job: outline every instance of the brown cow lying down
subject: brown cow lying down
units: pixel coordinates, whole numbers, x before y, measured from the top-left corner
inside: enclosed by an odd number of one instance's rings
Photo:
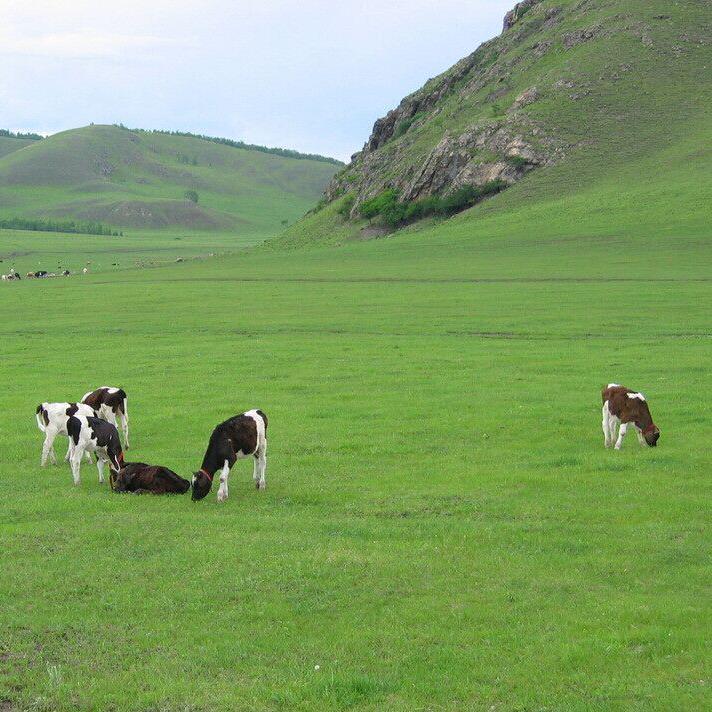
[[[118,492],[148,493],[155,494],[183,494],[190,489],[190,482],[186,480],[167,468],[160,466],[149,465],[144,463],[126,463],[116,475],[112,474],[110,481],[113,491]]]

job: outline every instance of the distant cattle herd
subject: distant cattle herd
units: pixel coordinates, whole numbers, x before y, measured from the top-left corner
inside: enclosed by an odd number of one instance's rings
[[[66,277],[71,276],[72,272],[67,269],[65,269],[59,272],[49,272],[45,270],[31,271],[27,272],[25,276],[26,279],[31,279],[54,278],[60,276]],[[20,274],[13,268],[6,274],[0,275],[1,281],[20,281],[22,278]],[[89,270],[85,266],[81,271],[82,274],[87,274]]]
[[[228,481],[230,470],[237,460],[252,456],[254,461],[253,477],[257,490],[265,490],[266,484],[267,416],[260,410],[251,410],[228,419],[213,429],[200,469],[194,473],[190,482],[166,467],[138,462],[125,462],[123,450],[129,448],[128,397],[122,388],[104,386],[84,395],[80,402],[43,402],[36,407],[36,422],[44,437],[40,466],[46,466],[48,460],[57,465],[53,442],[59,434],[69,439],[65,460],[70,463],[74,484],[79,486],[81,462],[84,457],[91,462],[91,452],[95,456],[100,483],[104,483],[104,467],[108,464],[110,484],[112,491],[163,494],[183,494],[192,488],[192,500],[201,500],[210,492],[215,474],[219,472],[218,502],[228,499]],[[123,432],[124,448],[121,442],[117,424]]]

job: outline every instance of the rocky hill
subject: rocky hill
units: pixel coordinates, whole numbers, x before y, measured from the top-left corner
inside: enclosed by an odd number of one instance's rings
[[[335,234],[342,229],[329,205],[338,202],[340,216],[355,221],[365,215],[371,218],[399,206],[389,227],[426,215],[434,200],[456,195],[462,198],[453,208],[466,208],[492,193],[499,193],[541,171],[587,156],[609,156],[612,162],[621,158],[620,136],[631,136],[622,151],[651,148],[643,139],[655,132],[659,148],[668,140],[659,121],[663,114],[673,121],[686,120],[693,105],[705,106],[706,94],[699,89],[710,54],[712,31],[712,5],[698,0],[681,0],[673,4],[654,0],[527,0],[519,3],[505,16],[501,35],[485,43],[440,76],[434,78],[377,121],[362,150],[329,182],[322,205],[331,216]],[[416,203],[426,206],[409,212],[402,207]],[[288,242],[296,234],[291,230],[285,238]]]

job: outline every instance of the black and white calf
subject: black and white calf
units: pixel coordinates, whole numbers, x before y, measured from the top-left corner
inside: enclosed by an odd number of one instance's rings
[[[85,416],[74,413],[68,419],[67,427],[72,447],[70,462],[75,486],[80,484],[80,465],[82,456],[86,451],[95,453],[100,484],[104,482],[103,468],[107,462],[113,474],[117,474],[123,465],[124,459],[118,432],[115,425],[97,417]]]
[[[267,442],[266,438],[267,416],[260,410],[255,409],[233,417],[215,427],[211,435],[200,470],[192,476],[192,498],[195,502],[205,497],[211,489],[214,474],[220,469],[220,485],[217,495],[218,502],[224,502],[228,497],[228,480],[230,469],[238,459],[246,458],[252,455],[254,459],[253,477],[256,489],[265,490],[266,456]]]
[[[124,443],[125,449],[129,450],[129,426],[127,406],[127,395],[123,389],[112,387],[104,386],[86,394],[82,397],[82,402],[90,406],[96,410],[99,416],[108,422],[118,427],[118,421],[120,421],[122,430],[124,435]]]
[[[57,464],[54,448],[54,441],[58,434],[68,437],[67,423],[70,416],[76,413],[80,415],[97,417],[97,413],[88,405],[81,403],[58,402],[54,403],[44,402],[37,406],[36,417],[38,427],[45,435],[42,451],[41,466],[46,466],[48,457],[53,464]],[[69,460],[71,456],[72,445],[71,438],[65,459]],[[90,459],[88,452],[86,456]]]

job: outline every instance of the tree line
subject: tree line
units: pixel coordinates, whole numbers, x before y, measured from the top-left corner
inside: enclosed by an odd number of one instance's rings
[[[123,232],[114,229],[99,222],[79,222],[71,220],[54,220],[30,219],[16,217],[7,219],[0,219],[0,229],[9,229],[35,231],[56,232],[80,234],[116,236],[123,236]]]
[[[39,134],[30,132],[25,133],[21,132],[13,132],[6,129],[0,129],[0,137],[14,138],[21,139],[38,140],[42,140],[44,137]]]
[[[157,129],[150,130],[144,129],[128,129],[124,124],[113,124],[117,127],[137,133],[152,134],[160,134],[173,136],[194,138],[222,145],[291,158],[303,160],[310,160],[328,163],[341,166],[342,162],[336,159],[318,154],[308,154],[299,152],[291,149],[277,148],[273,148],[252,144],[245,143],[244,141],[210,136],[188,132],[163,130]]]

